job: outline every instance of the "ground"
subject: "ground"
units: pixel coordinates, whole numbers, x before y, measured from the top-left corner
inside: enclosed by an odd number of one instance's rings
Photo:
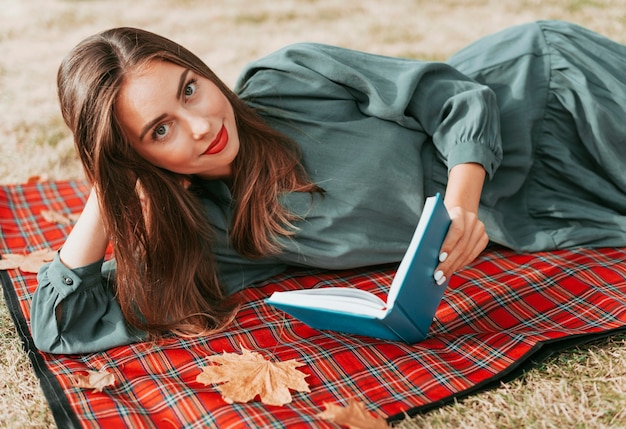
[[[561,19],[574,21],[626,44],[626,0],[395,0],[391,2],[376,0],[276,0],[269,2],[247,0],[135,0],[131,2],[115,0],[0,0],[0,150],[0,183],[20,183],[35,175],[51,179],[82,178],[82,171],[73,150],[71,137],[60,116],[55,91],[56,68],[67,51],[86,36],[113,26],[139,26],[173,38],[199,55],[231,86],[245,63],[292,42],[309,41],[326,43],[383,54],[433,60],[443,60],[460,48],[479,37],[512,25],[539,19]],[[488,392],[403,423],[403,427],[474,427],[479,428],[530,427],[543,428],[592,427],[626,427],[626,356],[623,339],[617,338],[597,345],[561,354],[519,379]],[[54,427],[53,420],[4,305],[0,305],[0,427]]]

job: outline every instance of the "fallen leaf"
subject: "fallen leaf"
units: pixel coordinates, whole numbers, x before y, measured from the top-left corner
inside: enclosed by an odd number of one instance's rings
[[[289,389],[304,392],[310,392],[308,385],[304,378],[308,376],[295,368],[305,365],[292,359],[284,362],[273,362],[266,359],[259,353],[242,348],[242,354],[232,353],[225,353],[209,357],[207,361],[218,364],[204,367],[202,373],[197,376],[196,380],[204,385],[217,384],[216,389],[221,393],[224,400],[230,404],[237,402],[244,403],[252,401],[258,394],[264,404],[281,406],[291,402],[292,398]]]
[[[64,215],[63,213],[53,210],[42,210],[40,213],[45,220],[51,223],[55,223],[63,225],[70,225],[74,223],[78,219],[79,215],[75,214]]]
[[[27,184],[32,184],[41,183],[45,182],[49,180],[47,175],[34,175],[27,178]]]
[[[56,254],[56,251],[48,249],[41,249],[26,255],[20,254],[3,254],[0,260],[0,270],[16,269],[19,268],[22,272],[29,273],[38,273],[40,267],[45,263],[53,260]]]
[[[95,371],[87,370],[88,375],[74,374],[71,375],[71,379],[75,387],[91,389],[102,392],[105,387],[112,386],[115,384],[115,379],[113,374],[102,368],[100,371]]]
[[[326,410],[316,415],[319,417],[340,425],[346,426],[351,429],[391,429],[384,418],[380,416],[374,416],[368,412],[363,403],[355,400],[348,400],[348,407],[342,407],[334,404],[324,403]]]

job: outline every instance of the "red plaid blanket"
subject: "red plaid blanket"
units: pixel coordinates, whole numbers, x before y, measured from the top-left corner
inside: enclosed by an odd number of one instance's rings
[[[231,328],[223,334],[193,340],[167,339],[158,345],[145,343],[115,348],[103,353],[59,356],[40,353],[34,349],[29,328],[30,299],[36,286],[36,276],[15,270],[0,272],[5,299],[35,367],[59,427],[169,427],[272,428],[335,427],[330,423],[315,416],[329,403],[345,405],[349,399],[360,400],[370,411],[383,413],[394,420],[433,408],[482,388],[511,374],[532,356],[548,347],[588,340],[623,329],[626,322],[626,249],[584,249],[527,255],[491,247],[473,266],[453,277],[428,338],[419,344],[409,345],[328,332],[318,332],[264,304],[263,299],[276,290],[353,285],[384,296],[395,269],[389,266],[339,272],[292,271],[241,292],[246,302]],[[0,253],[25,253],[46,247],[60,247],[70,227],[47,222],[41,215],[42,210],[79,213],[88,191],[83,182],[54,182],[0,187]],[[208,356],[225,352],[240,352],[243,347],[278,361],[296,359],[305,365],[298,369],[306,373],[311,393],[293,392],[294,401],[281,407],[263,405],[260,401],[228,405],[215,388],[195,381]],[[74,387],[69,374],[105,369],[115,374],[116,384],[100,392]]]

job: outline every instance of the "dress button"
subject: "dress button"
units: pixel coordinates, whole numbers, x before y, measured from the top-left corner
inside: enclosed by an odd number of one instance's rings
[[[73,285],[73,279],[69,277],[64,277],[64,283],[69,286]]]

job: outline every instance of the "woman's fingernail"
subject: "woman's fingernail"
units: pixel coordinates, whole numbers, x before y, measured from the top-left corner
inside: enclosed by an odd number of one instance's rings
[[[439,256],[439,260],[440,262],[444,262],[447,258],[448,257],[448,253],[446,252],[442,252]]]
[[[446,282],[446,278],[445,276],[441,276],[440,278],[436,280],[437,285],[441,285]]]
[[[441,270],[439,270],[434,273],[434,278],[438,283],[441,278],[444,278],[443,271]]]

